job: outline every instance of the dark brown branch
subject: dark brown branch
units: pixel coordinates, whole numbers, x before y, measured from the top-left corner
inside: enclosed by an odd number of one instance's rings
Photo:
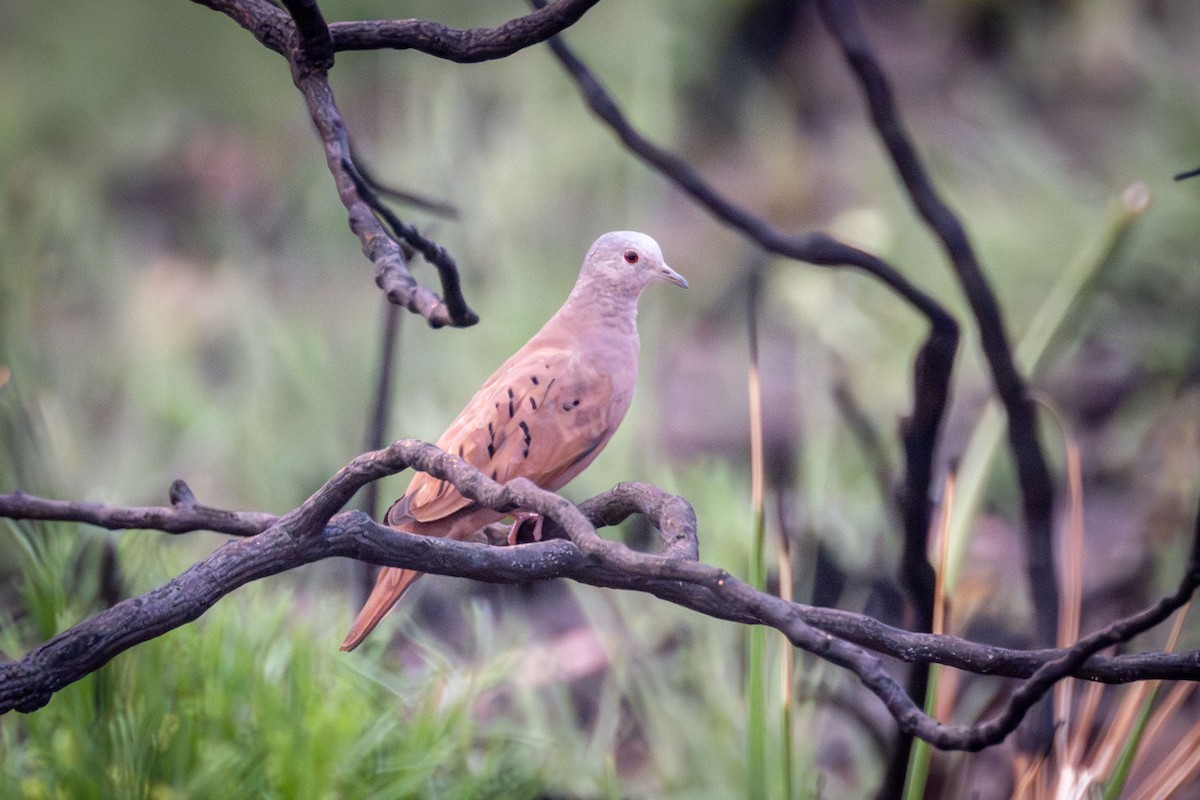
[[[937,663],[977,674],[1011,678],[1027,678],[1040,666],[1063,655],[1063,649],[1020,650],[977,643],[948,636],[909,632],[853,612],[795,604],[808,624],[853,643],[909,663]],[[271,527],[280,517],[264,513],[223,511],[194,503],[164,507],[128,508],[95,503],[52,500],[17,492],[0,496],[0,517],[22,520],[54,520],[80,522],[107,529],[148,529],[174,533],[209,530],[241,537],[252,536]],[[643,513],[662,524],[668,548],[662,556],[690,559],[695,552],[695,539],[687,534],[687,502],[644,484],[624,483],[579,505],[579,509],[597,528],[617,524],[633,513]],[[1152,679],[1175,680],[1200,680],[1200,651],[1185,653],[1152,653],[1090,658],[1071,675],[1088,680],[1119,684]],[[734,608],[692,606],[703,613],[737,622],[755,622],[754,617]],[[544,533],[548,540],[565,535],[557,524],[547,520]],[[399,550],[386,559],[377,559],[377,563],[398,564]]]
[[[525,16],[516,18],[494,28],[479,28],[459,30],[425,20],[383,20],[335,23],[331,26],[336,50],[410,49],[459,63],[475,63],[507,57],[527,47],[537,44],[566,29],[583,17],[599,0],[559,0],[552,5]]]
[[[300,22],[298,26],[287,13],[262,0],[195,0],[202,4],[226,14],[252,33],[262,44],[285,55],[290,63],[294,83],[304,97],[315,128],[324,146],[327,165],[334,179],[340,200],[348,212],[350,228],[359,239],[362,252],[375,266],[377,283],[390,301],[424,317],[433,328],[448,325],[463,327],[475,324],[479,318],[468,306],[462,294],[456,266],[443,248],[417,235],[422,253],[437,266],[442,285],[444,300],[417,282],[409,270],[407,257],[400,244],[387,233],[376,216],[376,208],[383,205],[374,197],[374,205],[358,192],[361,181],[356,180],[346,127],[329,84],[327,70],[332,63],[332,53],[324,54],[323,20],[314,0],[295,0],[288,6]]]
[[[359,185],[350,169],[350,151],[345,124],[338,110],[325,72],[308,68],[300,60],[291,62],[294,82],[305,98],[315,127],[324,145],[327,164],[334,178],[339,196],[349,215],[351,230],[359,237],[363,253],[376,267],[376,282],[391,301],[421,315],[434,327],[449,325],[464,327],[478,322],[478,317],[467,305],[461,291],[456,270],[448,257],[437,262],[445,297],[444,301],[415,281],[408,268],[405,256],[400,246],[382,227],[371,203],[359,193]]]
[[[398,306],[384,302],[378,368],[372,405],[368,420],[364,446],[366,450],[377,450],[386,445],[390,414],[394,370],[400,327],[400,314]],[[358,605],[362,605],[366,600],[375,581],[377,571],[374,566],[364,562],[356,562],[354,569],[357,587],[356,598]],[[359,508],[372,518],[380,517],[379,482],[372,482],[365,487],[360,497]]]
[[[798,605],[809,624],[840,638],[908,663],[937,663],[977,674],[1013,678],[1028,678],[1039,666],[1064,654],[1057,649],[1019,650],[976,643],[948,636],[909,632],[854,612]],[[121,507],[89,502],[59,501],[16,492],[0,496],[0,517],[21,520],[49,520],[79,522],[111,530],[145,529],[176,533],[208,530],[240,537],[252,536],[270,528],[280,517],[266,513],[225,511],[192,502],[178,502],[166,507]],[[687,503],[644,484],[624,483],[603,494],[579,504],[579,510],[597,527],[616,525],[633,513],[643,513],[663,523],[668,547],[663,556],[693,559],[696,540],[686,534]],[[1106,683],[1127,683],[1142,680],[1200,680],[1200,651],[1188,653],[1155,653],[1091,658],[1071,674],[1076,677]],[[702,611],[736,622],[752,622],[753,617],[729,609],[722,613],[715,609]],[[544,533],[550,539],[565,535],[557,524],[547,521]]]
[[[384,306],[380,340],[380,354],[374,394],[365,437],[365,449],[370,450],[380,449],[386,444],[391,404],[394,368],[400,325],[400,318],[397,306],[386,302]],[[378,483],[372,483],[365,487],[362,508],[371,517],[378,517]]]
[[[176,534],[206,530],[242,537],[254,536],[268,528],[279,519],[274,515],[256,512],[235,512],[199,505],[183,481],[175,481],[170,488],[171,505],[166,507],[117,507],[91,502],[62,501],[39,498],[20,491],[0,496],[0,517],[18,520],[35,520],[80,522],[112,530],[135,529],[155,530]]]
[[[738,231],[767,252],[819,266],[858,268],[878,279],[930,320],[932,327],[957,334],[957,323],[933,298],[915,286],[882,259],[841,242],[822,232],[792,235],[777,231],[764,220],[728,199],[712,187],[681,157],[662,148],[645,138],[633,127],[598,78],[573,52],[559,36],[549,39],[549,47],[576,83],[590,109],[605,123],[631,152],[670,181],[709,212],[714,218]],[[544,0],[533,0],[533,6],[544,7]]]
[[[331,23],[328,27],[334,51],[386,49],[412,50],[460,63],[475,63],[507,57],[523,49],[540,43],[571,26],[600,0],[559,0],[549,7],[490,28],[457,29],[428,20],[374,20]],[[261,44],[281,54],[286,53],[293,29],[288,14],[264,0],[193,0],[198,3],[226,14],[251,33]]]
[[[1015,456],[1027,536],[1030,579],[1040,644],[1054,643],[1057,629],[1058,595],[1052,543],[1054,484],[1038,436],[1035,408],[1027,395],[1025,384],[1015,365],[1000,306],[980,266],[969,239],[959,219],[939,195],[902,123],[886,76],[861,29],[854,4],[849,0],[818,0],[822,20],[840,46],[865,95],[872,120],[915,207],[942,244],[974,314],[996,390],[1008,416],[1009,444]]]
[[[389,226],[394,237],[403,241],[419,253],[438,270],[448,311],[452,317],[462,321],[459,325],[470,325],[478,321],[478,317],[467,306],[462,293],[458,267],[454,259],[445,248],[420,233],[415,226],[403,222],[377,195],[370,180],[364,176],[355,163],[347,159],[342,162],[342,168],[352,179],[359,197],[371,207]]]
[[[687,502],[646,484],[624,484],[580,507],[521,478],[500,486],[460,459],[416,440],[402,440],[383,450],[367,453],[349,463],[299,507],[279,518],[261,534],[227,544],[172,581],[138,598],[123,601],[34,649],[18,662],[0,665],[0,710],[35,711],[57,690],[96,669],[124,650],[197,618],[225,594],[247,582],[335,555],[497,582],[566,577],[597,586],[640,590],[715,617],[776,627],[797,646],[853,671],[885,704],[902,728],[945,749],[980,749],[1002,740],[1056,680],[1079,669],[1098,649],[1126,639],[1162,620],[1189,597],[1200,578],[1194,558],[1178,592],[1138,615],[1114,624],[1065,651],[1049,651],[1049,659],[1025,661],[1035,670],[994,718],[973,726],[943,726],[923,714],[873,654],[812,624],[821,611],[760,592],[722,570],[696,562],[696,520]],[[376,524],[360,512],[335,513],[364,484],[410,466],[451,482],[463,495],[497,510],[526,509],[541,513],[570,538],[508,548],[412,536]],[[618,520],[633,512],[646,514],[663,534],[666,550],[661,556],[638,553],[596,534],[594,525]],[[148,514],[91,505],[69,510],[75,520],[91,518],[108,524],[132,519],[142,526]],[[29,517],[52,502],[17,494],[0,496],[0,515],[18,507]],[[178,502],[175,517],[199,516],[195,503]],[[945,647],[969,646],[949,637],[934,637]]]
[[[304,60],[310,68],[327,71],[334,65],[334,46],[329,28],[315,0],[282,0],[283,5],[291,16],[300,39],[300,49]]]

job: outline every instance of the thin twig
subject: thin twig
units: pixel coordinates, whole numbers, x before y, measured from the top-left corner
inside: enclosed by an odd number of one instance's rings
[[[379,450],[385,445],[389,423],[396,350],[399,336],[400,318],[397,305],[384,303],[380,340],[380,350],[375,389],[365,437],[366,450]],[[364,488],[362,510],[374,518],[378,518],[378,484],[373,482]]]
[[[372,171],[366,167],[364,160],[351,141],[351,161],[360,180],[377,194],[446,219],[456,220],[459,215],[458,209],[448,202],[423,195],[412,191],[395,188],[380,182]]]
[[[390,415],[394,367],[401,320],[398,306],[385,302],[383,310],[378,368],[372,405],[365,437],[365,449],[370,450],[380,449],[385,445]],[[376,573],[374,566],[363,562],[354,562],[359,605],[365,602],[373,585]],[[374,519],[379,519],[379,482],[373,482],[364,487],[359,508]]]
[[[405,223],[378,197],[369,181],[352,161],[344,159],[341,167],[351,178],[359,195],[388,225],[394,237],[406,243],[419,253],[438,270],[448,310],[452,317],[463,320],[464,325],[474,324],[479,319],[467,306],[462,293],[458,267],[454,259],[445,248],[420,233],[415,226]]]

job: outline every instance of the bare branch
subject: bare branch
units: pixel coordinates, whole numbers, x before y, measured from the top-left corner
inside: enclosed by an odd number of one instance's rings
[[[292,69],[294,82],[305,98],[315,127],[324,145],[327,164],[334,178],[339,196],[349,215],[351,230],[359,237],[363,253],[376,267],[376,282],[391,301],[421,315],[435,328],[443,325],[468,326],[478,321],[477,315],[467,306],[451,263],[439,262],[445,301],[417,283],[408,270],[406,258],[400,246],[382,227],[371,204],[358,192],[358,184],[347,165],[352,164],[345,124],[338,110],[325,72],[308,68],[294,60]]]
[[[571,26],[600,0],[559,0],[550,6],[491,28],[456,29],[425,20],[382,20],[334,23],[331,27],[336,50],[410,49],[459,63],[475,63],[507,57],[527,47],[540,43]]]
[[[412,50],[459,63],[475,63],[502,58],[539,43],[571,26],[600,0],[559,0],[554,4],[530,14],[510,20],[494,28],[457,29],[428,20],[374,20],[331,23],[328,27],[334,51],[387,49]],[[287,52],[293,29],[288,14],[264,0],[193,0],[198,3],[228,15],[270,49],[282,54]]]
[[[453,318],[461,320],[460,326],[472,325],[479,319],[467,306],[461,290],[458,267],[454,259],[445,248],[420,233],[415,227],[404,222],[381,201],[374,189],[374,185],[354,162],[347,159],[342,162],[342,168],[354,183],[358,196],[365,202],[387,223],[396,239],[401,240],[418,252],[438,270],[448,311]]]
[[[279,517],[265,513],[227,511],[198,504],[184,481],[175,481],[170,488],[171,505],[167,507],[117,507],[91,502],[79,502],[43,499],[20,491],[0,496],[0,517],[18,520],[35,520],[80,522],[112,530],[131,529],[159,530],[167,533],[178,534],[207,530],[239,537],[248,537],[261,533],[275,523]]]
[[[351,141],[352,149],[351,163],[360,182],[376,194],[407,205],[415,207],[432,214],[451,220],[458,219],[458,209],[448,202],[384,184],[366,167],[364,160]]]
[[[1000,306],[980,266],[969,239],[959,219],[939,195],[902,123],[886,76],[861,29],[852,0],[818,0],[822,20],[840,46],[865,95],[872,120],[915,207],[942,244],[975,316],[984,352],[990,367],[996,390],[1008,415],[1009,444],[1015,456],[1027,535],[1030,582],[1038,628],[1038,643],[1053,644],[1057,629],[1058,593],[1052,543],[1054,491],[1053,483],[1038,436],[1035,409],[1026,392],[1025,383],[1015,365]]]
[[[820,623],[853,621],[881,635],[885,627],[865,617],[804,606],[760,592],[722,570],[697,562],[696,518],[687,502],[647,484],[623,484],[579,507],[522,479],[499,485],[462,460],[417,440],[401,440],[386,448],[356,457],[299,507],[275,520],[263,533],[226,544],[175,579],[141,597],[123,601],[34,649],[18,662],[0,665],[0,710],[31,711],[45,704],[55,691],[103,665],[124,650],[197,618],[223,596],[247,582],[334,555],[502,583],[564,577],[593,585],[643,591],[714,617],[775,627],[799,647],[852,671],[882,700],[902,728],[942,748],[975,750],[1001,741],[1055,681],[1082,668],[1102,672],[1120,659],[1091,659],[1095,652],[1161,622],[1191,595],[1200,579],[1194,559],[1177,592],[1144,612],[1114,624],[1066,649],[1033,654],[1007,650],[1011,661],[1032,672],[994,718],[972,726],[943,726],[924,714],[885,669],[881,660],[845,638],[835,637]],[[408,535],[374,523],[361,512],[336,513],[363,484],[410,466],[452,483],[465,497],[498,510],[528,509],[548,518],[547,534],[561,528],[569,538],[507,548]],[[58,504],[19,493],[0,497],[0,515],[17,510],[26,518],[49,518],[52,510],[117,528],[124,521],[144,527],[149,517],[145,509],[118,509],[88,504]],[[659,555],[639,553],[597,535],[594,526],[612,523],[641,512],[662,532],[666,550]],[[950,637],[926,637],[926,661],[955,657],[968,664],[972,645]],[[184,519],[208,519],[184,490],[171,510],[151,510],[177,526]],[[976,672],[993,672],[994,660],[974,664]],[[1192,654],[1190,678],[1200,679]],[[1182,657],[1169,664],[1178,671]]]
[[[377,210],[386,208],[372,193],[369,200],[358,189],[368,184],[356,175],[346,127],[329,84],[327,71],[333,61],[329,31],[314,0],[291,0],[287,8],[297,16],[298,24],[285,12],[262,0],[195,0],[231,17],[255,36],[260,43],[287,56],[295,85],[304,97],[315,128],[323,144],[327,165],[334,179],[341,202],[348,212],[350,227],[359,239],[363,254],[376,266],[376,284],[383,290],[390,301],[424,317],[433,328],[448,325],[466,328],[479,320],[463,298],[456,265],[444,249],[408,228],[417,248],[438,268],[444,300],[417,282],[409,271],[407,255],[397,241],[388,235],[376,215]]]
[[[311,68],[328,71],[334,64],[334,47],[329,28],[315,0],[282,0],[283,4],[293,19],[300,42],[302,57]]]

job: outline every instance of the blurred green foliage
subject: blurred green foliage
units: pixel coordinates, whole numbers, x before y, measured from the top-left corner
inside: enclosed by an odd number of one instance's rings
[[[0,19],[0,362],[12,375],[0,389],[0,488],[123,504],[162,503],[170,480],[183,477],[209,505],[285,512],[361,449],[377,356],[381,299],[350,232],[285,64],[225,17],[188,2],[32,4],[1,0]],[[564,682],[528,679],[522,653],[536,647],[527,620],[467,606],[469,646],[453,647],[401,619],[423,660],[402,666],[381,639],[350,658],[333,652],[354,603],[346,565],[321,564],[241,590],[192,625],[134,649],[30,715],[0,717],[0,795],[34,797],[337,797],[730,796],[746,785],[741,631],[634,595],[572,590],[607,659],[586,706]],[[1200,161],[1200,11],[1184,0],[1143,7],[1114,0],[1037,4],[944,1],[921,7],[872,5],[868,20],[921,153],[969,228],[1017,337],[1062,269],[1101,225],[1105,205],[1133,180],[1146,181],[1153,205],[1035,380],[1088,435],[1089,495],[1133,499],[1119,524],[1168,538],[1195,488],[1185,381],[1196,373],[1200,182],[1173,184],[1169,176]],[[434,438],[479,382],[560,304],[588,242],[607,229],[650,231],[694,288],[643,299],[643,377],[637,405],[608,451],[567,493],[580,499],[623,479],[647,479],[688,497],[698,509],[704,559],[744,575],[749,543],[742,277],[762,257],[623,152],[590,117],[548,53],[536,48],[500,62],[462,67],[411,53],[340,53],[332,81],[358,148],[382,180],[453,202],[455,223],[401,210],[459,258],[469,299],[484,320],[473,329],[435,331],[405,320],[390,436]],[[647,135],[685,153],[717,186],[786,230],[828,229],[889,259],[961,315],[966,309],[938,250],[907,206],[839,58],[809,11],[780,17],[778,2],[603,2],[568,35]],[[820,539],[849,577],[841,605],[863,608],[875,576],[892,574],[898,543],[878,469],[899,467],[894,423],[908,410],[910,365],[924,329],[916,315],[862,276],[771,262],[763,327],[769,413],[796,419],[776,437],[796,462],[783,504],[806,557]],[[15,524],[0,532],[0,651],[10,659],[99,608],[103,547],[114,546],[127,593],[158,585],[219,542],[219,537],[97,533],[71,526]],[[870,794],[883,767],[872,721],[845,710],[873,704],[813,659],[801,658],[796,674],[799,790],[844,798]],[[361,1],[322,4],[330,20],[401,14],[466,26],[494,24],[523,11],[522,5],[424,1],[395,6]],[[945,455],[959,455],[989,386],[967,325]],[[879,429],[885,465],[863,449],[832,398],[843,384]],[[985,496],[985,512],[1014,521],[1010,472],[998,465]],[[800,600],[813,590],[812,561],[797,564]],[[678,366],[698,351],[704,369],[681,381]],[[385,481],[385,498],[402,491],[402,476]]]

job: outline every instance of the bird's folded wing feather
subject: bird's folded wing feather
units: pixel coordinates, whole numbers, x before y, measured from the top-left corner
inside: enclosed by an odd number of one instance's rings
[[[436,443],[441,449],[456,454],[501,484],[515,477],[525,477],[546,489],[557,490],[586,467],[609,439],[626,411],[630,398],[615,388],[613,377],[597,369],[573,351],[544,346],[525,348],[500,366]],[[402,498],[389,510],[388,519],[393,524],[405,518],[421,522],[440,520],[473,505],[449,483],[419,472]]]

